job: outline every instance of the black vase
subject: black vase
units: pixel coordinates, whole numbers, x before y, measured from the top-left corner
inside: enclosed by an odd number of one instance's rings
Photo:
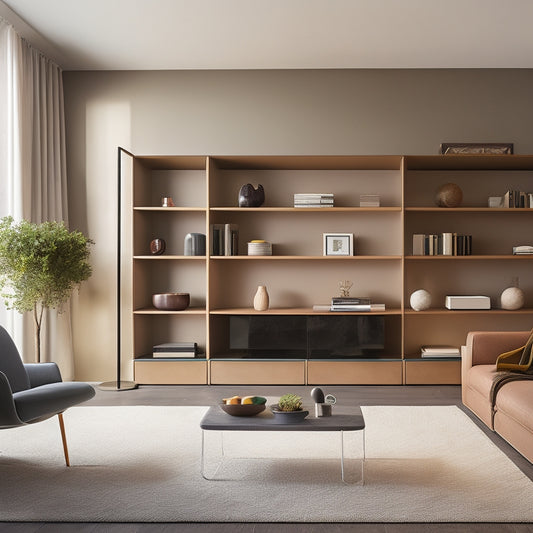
[[[239,207],[259,207],[264,203],[265,199],[265,195],[263,185],[259,184],[256,190],[252,185],[248,183],[242,186],[239,192]]]

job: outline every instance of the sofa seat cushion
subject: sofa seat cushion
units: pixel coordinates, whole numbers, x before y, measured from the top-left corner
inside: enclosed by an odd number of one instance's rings
[[[496,373],[496,366],[492,364],[490,365],[478,365],[471,367],[468,371],[467,382],[469,387],[475,390],[488,400],[490,397],[490,393],[494,377]]]
[[[523,426],[533,431],[533,381],[523,380],[525,381],[515,381],[505,384],[499,391],[496,398],[496,410],[499,414],[500,412],[510,417]]]

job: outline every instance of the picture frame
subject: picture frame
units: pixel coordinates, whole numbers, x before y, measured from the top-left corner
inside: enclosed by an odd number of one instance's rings
[[[503,155],[514,154],[514,147],[513,143],[442,143],[440,146],[440,154],[482,154]]]
[[[323,233],[323,256],[350,256],[354,255],[354,235],[351,233]]]

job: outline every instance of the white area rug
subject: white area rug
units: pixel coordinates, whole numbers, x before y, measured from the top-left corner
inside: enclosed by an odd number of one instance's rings
[[[366,446],[365,485],[346,485],[341,482],[339,460],[319,457],[339,457],[339,435],[331,433],[261,433],[233,435],[224,441],[228,453],[247,454],[246,449],[256,451],[261,444],[267,453],[279,445],[278,438],[289,437],[289,448],[295,456],[316,457],[302,460],[267,459],[235,462],[241,466],[231,467],[232,481],[206,481],[200,475],[201,430],[198,425],[206,407],[79,407],[68,410],[65,415],[72,468],[64,467],[57,418],[29,427],[0,431],[0,521],[87,521],[150,522],[154,521],[349,522],[533,522],[533,484],[457,407],[363,407],[366,424]]]

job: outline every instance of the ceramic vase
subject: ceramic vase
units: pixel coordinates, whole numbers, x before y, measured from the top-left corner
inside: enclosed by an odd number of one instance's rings
[[[269,309],[269,296],[266,287],[259,285],[253,301],[254,309],[258,311],[263,311]]]

